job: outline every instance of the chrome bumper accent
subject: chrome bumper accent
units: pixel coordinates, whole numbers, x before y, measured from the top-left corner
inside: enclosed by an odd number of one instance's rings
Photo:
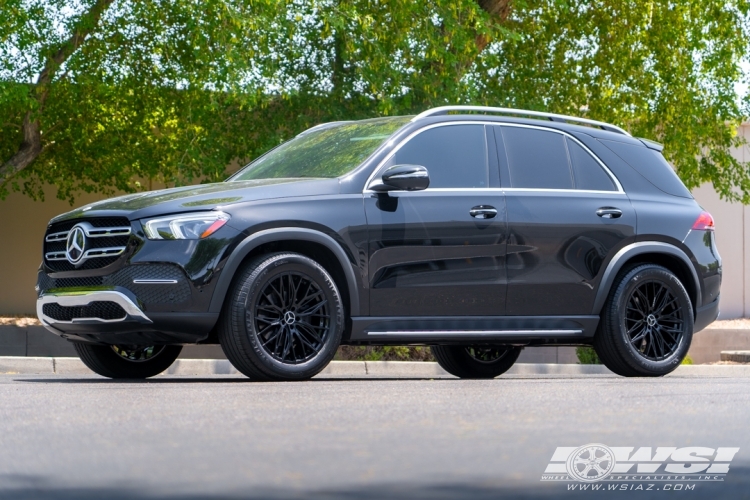
[[[37,299],[37,315],[40,321],[46,326],[53,326],[57,324],[95,324],[134,321],[142,323],[153,323],[130,297],[120,292],[112,290],[102,290],[100,291],[85,291],[49,293],[41,296]],[[112,320],[97,318],[75,318],[70,321],[63,321],[50,318],[43,313],[43,305],[48,304],[57,304],[64,307],[79,306],[86,306],[95,301],[105,301],[117,303],[126,313],[125,317]]]

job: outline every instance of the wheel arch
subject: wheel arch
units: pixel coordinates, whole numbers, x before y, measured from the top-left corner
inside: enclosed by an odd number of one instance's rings
[[[614,256],[605,269],[595,299],[592,314],[600,314],[606,300],[617,276],[623,268],[642,263],[651,263],[663,266],[668,269],[678,277],[685,287],[692,302],[694,315],[702,304],[700,280],[694,266],[685,252],[672,244],[660,242],[637,242],[624,247]]]
[[[209,307],[209,312],[220,312],[235,275],[242,263],[256,255],[272,251],[293,251],[307,256],[319,262],[332,276],[340,290],[350,317],[359,315],[359,297],[356,278],[350,262],[343,248],[330,236],[319,231],[303,228],[273,228],[260,231],[251,235],[239,243],[225,263],[218,280]]]

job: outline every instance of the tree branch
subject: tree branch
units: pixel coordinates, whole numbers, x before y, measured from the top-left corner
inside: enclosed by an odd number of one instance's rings
[[[482,9],[498,22],[502,23],[506,21],[510,15],[512,8],[513,0],[477,0],[480,7]],[[475,40],[480,53],[484,50],[491,40],[486,35],[478,35]]]
[[[43,109],[49,92],[49,86],[59,68],[83,43],[98,25],[101,16],[114,0],[97,0],[94,4],[79,20],[73,33],[46,62],[36,81],[34,91],[34,99],[37,105],[35,111],[28,110],[24,116],[22,128],[23,132],[23,139],[16,153],[0,166],[0,191],[4,189],[10,179],[33,162],[43,150],[40,127],[39,116]]]

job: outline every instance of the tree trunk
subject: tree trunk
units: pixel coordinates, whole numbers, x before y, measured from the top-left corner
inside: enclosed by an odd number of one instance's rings
[[[19,172],[33,163],[43,149],[39,117],[42,111],[49,92],[49,85],[60,67],[81,45],[85,40],[97,27],[102,14],[114,0],[96,0],[93,6],[81,16],[71,37],[61,45],[53,55],[49,57],[34,86],[33,95],[38,104],[36,112],[26,111],[22,125],[23,139],[16,153],[0,166],[0,195],[4,190],[9,180]]]

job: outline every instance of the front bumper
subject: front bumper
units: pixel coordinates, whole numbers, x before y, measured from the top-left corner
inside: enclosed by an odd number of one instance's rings
[[[205,340],[218,318],[218,314],[210,313],[169,312],[157,312],[146,314],[138,300],[132,292],[121,287],[105,290],[76,290],[66,291],[58,290],[42,293],[37,300],[37,314],[44,327],[54,333],[70,340],[110,344],[134,344],[141,345],[164,344],[191,344]]]

